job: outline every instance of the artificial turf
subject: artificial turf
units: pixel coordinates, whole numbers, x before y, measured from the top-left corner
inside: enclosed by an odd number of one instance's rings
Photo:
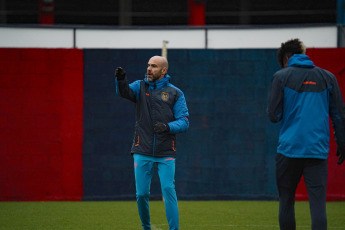
[[[65,230],[69,229],[78,230],[140,230],[141,226],[135,201],[124,201],[88,202],[84,201],[82,202],[0,202],[0,230]],[[278,224],[278,201],[179,201],[180,225],[180,230],[225,230],[229,229],[244,230],[252,229],[259,230],[268,230],[279,229]],[[327,202],[328,229],[345,229],[345,202]],[[150,206],[152,230],[169,230],[165,216],[164,202],[160,201],[151,201]],[[309,202],[296,202],[296,215],[297,229],[311,229],[309,209]]]

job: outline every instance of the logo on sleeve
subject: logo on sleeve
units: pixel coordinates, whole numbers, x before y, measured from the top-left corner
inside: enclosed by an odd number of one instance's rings
[[[167,101],[169,100],[169,94],[165,92],[162,92],[161,95],[162,100],[166,102]]]

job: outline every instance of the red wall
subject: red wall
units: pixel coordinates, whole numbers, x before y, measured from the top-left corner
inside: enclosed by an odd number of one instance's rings
[[[83,71],[83,51],[75,49],[0,49],[0,161],[0,200],[80,200],[82,196],[82,157]]]
[[[329,71],[333,73],[336,77],[340,86],[344,100],[345,98],[345,49],[308,49],[307,54],[316,65]],[[333,129],[331,127],[330,150],[328,161],[328,177],[327,196],[327,200],[332,201],[345,200],[345,162],[341,165],[337,165],[338,157],[334,154],[336,154],[336,144],[334,140]],[[296,200],[307,200],[308,197],[305,185],[302,179],[303,183],[300,183],[297,189],[296,196]]]

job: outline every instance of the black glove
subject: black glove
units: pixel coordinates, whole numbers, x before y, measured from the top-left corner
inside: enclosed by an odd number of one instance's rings
[[[339,157],[337,164],[339,164],[339,165],[343,163],[345,159],[345,148],[341,147],[338,146],[337,149],[336,156],[340,156]]]
[[[116,76],[118,80],[122,80],[125,79],[126,73],[126,71],[121,67],[117,67],[117,69],[115,71],[115,76]]]
[[[164,123],[158,122],[160,123],[156,123],[154,126],[154,132],[158,133],[169,132],[170,128],[168,127],[170,126]]]

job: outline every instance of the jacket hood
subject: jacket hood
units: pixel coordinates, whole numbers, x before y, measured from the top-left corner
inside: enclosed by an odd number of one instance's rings
[[[167,73],[161,80],[152,82],[147,80],[147,78],[146,76],[144,80],[146,84],[148,84],[151,89],[158,88],[156,89],[164,88],[170,81],[171,78]]]
[[[306,67],[315,67],[314,63],[313,63],[307,55],[301,54],[294,54],[288,61],[288,68],[289,66]]]

